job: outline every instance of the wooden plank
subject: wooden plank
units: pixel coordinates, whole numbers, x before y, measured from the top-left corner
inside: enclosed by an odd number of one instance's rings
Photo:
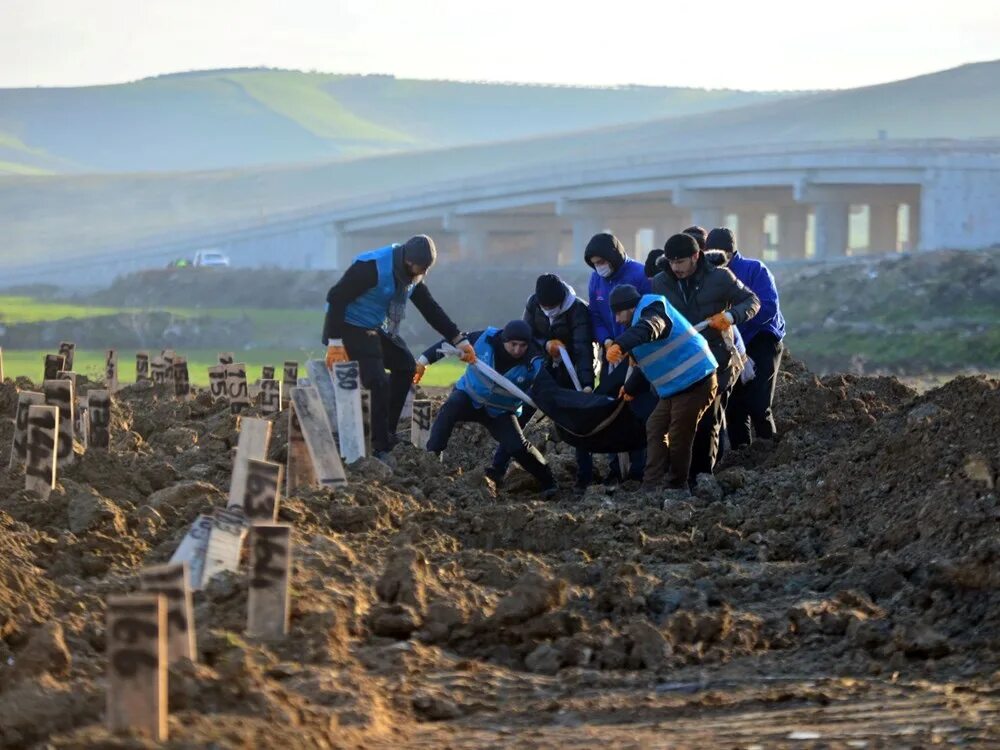
[[[19,468],[26,463],[27,453],[28,408],[32,405],[44,405],[45,398],[44,393],[21,391],[18,395],[18,401],[15,416],[15,426],[9,463],[9,468]]]
[[[75,343],[63,341],[59,345],[58,354],[64,357],[64,370],[71,371],[73,368],[75,352]]]
[[[251,531],[251,566],[248,597],[247,635],[256,638],[278,639],[287,635],[289,629],[290,609],[290,592],[289,588],[292,554],[291,527],[287,524],[254,524]]]
[[[93,390],[88,393],[89,430],[88,439],[88,447],[97,450],[108,450],[110,446],[111,396],[109,390]]]
[[[226,366],[235,363],[235,356],[233,352],[220,352],[218,355],[218,361],[220,365]]]
[[[401,419],[407,419],[412,418],[412,412],[413,406],[416,396],[416,386],[411,386],[407,393],[400,416]]]
[[[350,464],[366,455],[365,449],[361,393],[360,370],[358,362],[353,361],[334,365],[334,377],[337,406],[338,428],[340,452],[346,463]]]
[[[217,574],[227,571],[234,573],[238,571],[242,548],[249,524],[242,511],[235,512],[218,509],[212,515],[212,528],[205,554],[205,562],[202,583],[203,587]]]
[[[188,365],[186,359],[178,356],[174,360],[172,367],[174,386],[174,393],[177,398],[185,399],[190,395],[191,391],[189,376]]]
[[[307,360],[306,367],[310,385],[316,387],[334,435],[336,435],[337,418],[336,413],[336,396],[332,373],[327,367],[324,360]]]
[[[411,443],[416,447],[422,449],[426,449],[432,423],[432,403],[429,399],[414,400],[411,421]]]
[[[151,382],[150,365],[150,361],[148,352],[137,352],[136,357],[136,383]]]
[[[260,403],[260,409],[262,414],[270,415],[280,413],[282,402],[282,385],[281,381],[274,379],[266,379],[260,381],[261,396]]]
[[[54,406],[59,409],[59,439],[57,447],[57,461],[60,468],[71,465],[75,462],[75,454],[73,449],[75,401],[73,389],[73,381],[59,379],[43,381],[43,388],[47,405]]]
[[[193,596],[189,581],[189,570],[186,562],[147,567],[140,570],[139,577],[141,590],[151,593],[164,595],[166,601],[167,613],[167,657],[168,665],[182,659],[197,661],[196,636],[193,608]]]
[[[89,447],[89,428],[90,420],[88,399],[84,396],[77,396],[76,403],[76,428],[75,426],[76,435],[82,444],[85,454]]]
[[[251,522],[263,521],[268,522],[276,522],[280,500],[280,490],[284,466],[268,461],[251,459],[248,463],[246,489],[243,500],[243,508],[246,515]]]
[[[249,459],[262,460],[266,459],[270,441],[272,428],[272,422],[263,418],[241,417],[240,422],[240,429],[236,451],[234,457],[227,508],[235,507],[243,509],[243,501],[246,491],[248,464]]]
[[[372,455],[371,412],[371,392],[367,389],[362,389],[361,392],[363,428],[365,451],[365,455]]]
[[[208,368],[209,388],[210,393],[214,401],[227,400],[226,365],[218,365]]]
[[[153,357],[150,361],[150,369],[152,382],[154,387],[162,387],[166,386],[167,380],[167,366],[165,360],[160,355]]]
[[[137,594],[128,596],[112,596],[108,598],[107,622],[108,687],[106,712],[108,729],[113,732],[130,731],[144,735],[156,741],[166,741],[168,732],[167,681],[168,650],[167,631],[167,604],[163,594]]]
[[[169,560],[170,563],[187,562],[189,570],[189,584],[193,590],[200,590],[202,584],[207,548],[213,525],[213,519],[211,515],[201,514],[196,519],[187,533]]]
[[[164,363],[164,383],[172,392],[175,382],[173,365],[177,358],[176,352],[171,349],[166,349],[161,352],[161,357]]]
[[[274,380],[275,370],[274,366],[266,366],[265,364],[262,368],[261,380]]]
[[[72,388],[74,408],[73,417],[73,432],[74,438],[82,440],[81,415],[78,407],[79,403],[78,374],[71,371],[60,371],[57,375],[57,379],[62,380],[68,380],[72,382]]]
[[[46,405],[29,405],[28,412],[25,488],[47,499],[56,485],[57,467],[58,462],[56,456],[59,440],[59,411],[57,407]]]
[[[288,438],[288,448],[286,464],[286,485],[285,492],[286,496],[293,496],[299,488],[313,487],[317,485],[316,477],[298,416],[292,404],[288,410],[289,419]]]
[[[311,461],[317,482],[324,487],[345,485],[347,481],[343,466],[340,459],[316,387],[294,388],[291,397]]]
[[[116,393],[119,387],[118,366],[118,352],[114,349],[110,349],[105,352],[104,378],[105,388],[112,394]]]
[[[284,397],[283,408],[286,407],[290,399],[291,389],[297,387],[298,383],[298,361],[284,361],[283,366],[283,374],[282,378],[283,392]]]
[[[226,366],[226,384],[227,392],[232,414],[238,414],[251,405],[246,378],[246,368],[244,363],[234,363]]]
[[[44,371],[43,380],[55,380],[58,376],[58,372],[65,370],[65,358],[61,355],[57,355],[47,354],[44,359]]]

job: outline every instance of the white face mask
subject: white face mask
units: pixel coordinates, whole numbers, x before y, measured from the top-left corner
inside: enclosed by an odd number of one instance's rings
[[[542,306],[541,309],[545,315],[550,317],[558,313],[560,308],[558,307],[553,307],[551,308]]]
[[[595,266],[595,271],[603,278],[607,278],[614,272],[610,264],[605,265],[599,265]]]

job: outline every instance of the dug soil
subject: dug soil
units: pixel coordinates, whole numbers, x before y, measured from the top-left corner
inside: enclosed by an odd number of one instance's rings
[[[859,747],[994,746],[1000,742],[1000,507],[1000,381],[965,376],[920,396],[892,378],[818,377],[787,361],[775,397],[780,440],[729,454],[716,478],[703,477],[690,497],[625,484],[541,502],[529,476],[515,467],[497,496],[481,480],[492,442],[479,427],[459,428],[443,461],[406,445],[396,447],[387,465],[368,458],[351,467],[346,489],[306,491],[282,500],[280,519],[295,526],[291,634],[279,643],[246,638],[246,573],[217,575],[195,599],[199,661],[170,668],[170,748],[424,747],[428,748],[547,747]],[[111,452],[89,452],[61,474],[57,490],[45,502],[24,492],[23,471],[0,471],[0,748],[142,748],[153,744],[105,730],[105,597],[136,590],[138,569],[168,559],[197,515],[225,504],[238,420],[203,393],[184,404],[130,387],[114,403]],[[538,421],[528,431],[567,488],[573,484],[573,452]],[[16,391],[33,385],[9,382],[0,388],[0,458],[9,456]],[[277,418],[270,459],[284,462],[287,446],[286,417]]]

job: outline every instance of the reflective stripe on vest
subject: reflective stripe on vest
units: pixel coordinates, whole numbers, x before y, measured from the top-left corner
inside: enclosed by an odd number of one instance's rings
[[[473,365],[469,365],[455,387],[468,395],[477,408],[485,408],[492,417],[507,413],[521,415],[523,404],[520,399],[510,394],[478,371]],[[496,335],[500,334],[500,328],[489,327],[481,334],[474,347],[477,357],[489,366],[493,366],[495,358],[491,342]],[[502,374],[521,388],[533,378],[540,366],[542,360],[538,360],[538,367],[519,364]]]
[[[363,253],[357,256],[354,262],[375,261],[377,273],[376,285],[345,306],[345,322],[351,325],[367,329],[386,328],[390,304],[396,294],[397,283],[393,267],[393,259],[394,249],[399,245],[392,245]],[[412,293],[413,285],[407,287],[407,297]]]
[[[662,304],[672,324],[667,338],[643,344],[635,348],[632,353],[643,373],[661,398],[666,398],[690,387],[716,370],[717,362],[706,339],[662,296],[649,294],[640,299],[633,316],[632,325],[636,325],[641,318],[642,311],[650,305],[658,302]]]

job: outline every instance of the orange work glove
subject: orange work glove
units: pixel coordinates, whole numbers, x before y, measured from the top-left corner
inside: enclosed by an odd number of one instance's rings
[[[556,359],[560,357],[558,349],[566,347],[560,340],[554,339],[548,341],[545,346],[546,351],[551,358]]]
[[[732,327],[733,323],[733,318],[731,314],[727,312],[722,312],[711,316],[708,320],[709,327],[719,331],[725,331]]]
[[[341,339],[330,339],[328,343],[325,362],[328,369],[332,369],[335,364],[349,361],[348,355]]]
[[[460,360],[468,364],[475,364],[477,360],[477,357],[473,347],[466,339],[456,345],[456,347],[460,352],[459,356]]]
[[[621,386],[619,393],[619,398],[627,402],[633,401],[635,397],[631,395],[626,392],[624,386]]]
[[[616,365],[623,361],[625,354],[619,346],[613,343],[606,349],[606,359],[611,364]]]
[[[419,384],[426,371],[426,365],[425,365],[418,361],[416,364],[416,369],[412,381],[414,385]]]

